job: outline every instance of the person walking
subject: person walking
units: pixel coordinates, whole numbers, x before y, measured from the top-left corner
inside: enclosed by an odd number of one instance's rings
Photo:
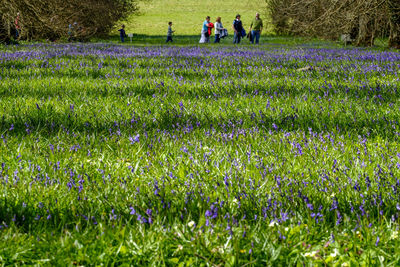
[[[124,39],[126,36],[125,27],[124,23],[122,26],[121,24],[121,29],[117,30],[120,32],[120,38],[122,43],[124,43]]]
[[[215,29],[215,38],[214,43],[220,43],[221,35],[222,31],[224,30],[223,26],[221,22],[221,17],[217,17],[215,24],[214,23]]]
[[[175,31],[172,30],[172,26],[173,24],[174,23],[170,22],[168,24],[169,26],[168,27],[167,38],[166,43],[171,42],[173,42],[172,36]]]
[[[251,37],[251,42],[253,45],[255,40],[256,44],[259,44],[259,40],[263,29],[263,22],[260,17],[260,13],[256,13],[256,16],[251,23],[250,28]]]
[[[208,32],[208,28],[210,25],[210,18],[211,17],[207,16],[205,21],[203,23],[201,34],[201,38],[199,42],[200,43],[209,43],[209,39],[210,35]]]
[[[236,16],[236,18],[233,22],[232,29],[233,27],[234,33],[234,39],[233,43],[235,44],[239,44],[241,40],[242,36],[243,27],[241,19],[241,17],[238,13]]]

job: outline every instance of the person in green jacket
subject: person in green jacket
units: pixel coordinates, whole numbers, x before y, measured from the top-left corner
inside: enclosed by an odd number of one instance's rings
[[[249,32],[251,33],[251,42],[253,45],[255,40],[256,44],[259,44],[259,40],[263,29],[263,22],[260,17],[260,13],[256,13],[256,16],[251,23]]]

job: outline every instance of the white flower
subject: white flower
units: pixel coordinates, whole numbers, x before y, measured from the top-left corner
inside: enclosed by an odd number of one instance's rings
[[[311,251],[313,252],[308,252],[303,255],[306,257],[310,257],[315,258],[315,257],[318,252],[319,251]]]
[[[391,234],[390,239],[397,239],[398,237],[398,231],[393,231]]]
[[[336,247],[333,252],[333,253],[330,254],[331,257],[335,257],[339,255],[339,251]]]
[[[190,221],[188,224],[188,225],[191,229],[195,224],[195,222],[194,221]]]
[[[269,225],[269,227],[275,227],[273,226],[278,225],[275,221],[271,221]]]

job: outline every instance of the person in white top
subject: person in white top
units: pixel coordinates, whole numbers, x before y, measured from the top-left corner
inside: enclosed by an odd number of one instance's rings
[[[214,43],[219,43],[221,38],[220,38],[222,31],[223,30],[224,30],[223,26],[221,22],[221,17],[217,17],[216,21],[214,27],[215,25],[215,38]]]

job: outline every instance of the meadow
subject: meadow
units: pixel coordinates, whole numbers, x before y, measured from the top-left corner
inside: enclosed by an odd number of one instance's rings
[[[170,45],[66,44],[30,44],[0,48],[0,265],[42,264],[46,265],[258,266],[263,265],[291,266],[314,265],[325,266],[400,265],[399,219],[400,211],[399,79],[400,55],[397,51],[366,49],[315,44],[289,45],[265,43],[259,46]]]
[[[141,35],[160,36],[158,35],[166,36],[168,27],[168,22],[171,21],[174,23],[173,27],[176,35],[192,35],[197,34],[200,36],[202,24],[205,20],[205,16],[210,16],[213,23],[219,15],[222,19],[223,26],[231,31],[231,26],[236,14],[240,14],[246,30],[248,30],[252,19],[254,19],[256,12],[260,13],[265,22],[267,22],[266,18],[268,18],[265,0],[247,0],[243,1],[227,0],[220,1],[212,0],[205,0],[201,1],[191,0],[146,0],[139,2],[139,13],[130,17],[124,22],[127,32]],[[268,23],[265,23],[265,32],[272,32],[272,28]]]

